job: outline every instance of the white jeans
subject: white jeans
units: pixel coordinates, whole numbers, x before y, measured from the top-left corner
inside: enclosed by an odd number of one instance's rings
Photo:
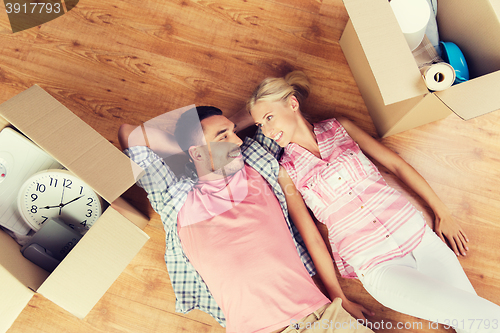
[[[427,227],[422,241],[413,252],[403,257],[384,262],[364,273],[364,277],[358,273],[358,277],[367,291],[378,301],[385,306],[399,312],[434,322],[455,327],[456,332],[500,332],[500,307],[493,303],[478,296],[471,285],[456,256],[440,238],[435,234],[433,230]]]

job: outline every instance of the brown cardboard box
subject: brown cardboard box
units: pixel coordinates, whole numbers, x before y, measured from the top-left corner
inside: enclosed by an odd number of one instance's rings
[[[434,121],[444,118],[453,112],[466,120],[500,109],[500,0],[438,0],[437,18],[441,40],[454,42],[461,48],[468,64],[472,79],[439,92],[430,92],[427,88],[388,1],[384,0],[343,0],[350,18],[340,40],[341,46],[379,135],[385,137]]]
[[[50,274],[23,257],[20,251],[20,245],[0,230],[0,332],[6,332],[27,304],[35,292],[39,293],[79,318],[85,317],[150,237],[141,230],[148,222],[146,218],[119,196],[136,182],[134,175],[140,175],[142,170],[115,147],[69,110],[41,88],[35,85],[0,105],[0,129],[6,126],[13,126],[23,133],[68,169],[87,183],[105,200],[111,204],[97,221],[56,269]]]

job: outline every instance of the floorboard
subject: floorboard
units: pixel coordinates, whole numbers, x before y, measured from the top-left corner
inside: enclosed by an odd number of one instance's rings
[[[147,0],[81,0],[76,7],[65,15],[41,26],[12,34],[4,5],[0,1],[0,103],[37,83],[117,147],[117,130],[122,123],[139,124],[164,113],[190,104],[219,106],[228,117],[240,110],[256,85],[267,76],[283,75],[294,68],[306,71],[314,88],[303,108],[317,120],[344,115],[376,138],[376,132],[338,42],[348,18],[342,0]],[[479,295],[500,305],[500,267],[498,263],[498,240],[500,236],[500,157],[500,112],[494,112],[465,122],[455,115],[381,140],[416,168],[428,181],[470,237],[469,254],[459,259]],[[151,238],[85,319],[78,319],[39,295],[35,295],[10,329],[8,333],[97,332],[207,332],[216,333],[226,331],[208,315],[196,310],[186,315],[175,313],[175,299],[163,258],[165,236],[159,216],[153,212],[142,190],[134,186],[123,196],[152,219],[145,231]],[[356,280],[340,279],[347,296],[376,311],[373,322],[407,323],[407,328],[398,332],[452,332],[427,322],[392,311],[375,301]],[[415,194],[381,166],[382,172],[389,183],[407,195],[432,225],[432,212]],[[378,333],[395,330],[379,329]]]

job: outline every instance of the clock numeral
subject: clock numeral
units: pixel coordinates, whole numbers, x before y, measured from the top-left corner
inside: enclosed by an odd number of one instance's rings
[[[41,224],[45,223],[48,219],[48,217],[44,216],[40,216],[45,219],[41,222]]]
[[[31,213],[36,214],[37,212],[37,206],[36,205],[32,205],[31,210],[30,209]]]
[[[80,186],[80,196],[83,192],[84,187],[82,186]]]
[[[84,226],[85,228],[87,224],[87,220],[85,220],[79,223]]]
[[[37,183],[36,191],[37,189],[37,191],[42,193],[45,192],[46,188],[47,187],[43,184]]]
[[[57,187],[57,181],[59,180],[52,178],[50,178],[50,182],[49,186],[52,186]]]
[[[85,216],[90,218],[92,215],[92,211],[93,210],[89,209],[88,208],[87,213]]]
[[[33,193],[31,195],[32,202],[35,202],[33,201],[37,200],[38,196],[37,194]]]
[[[64,181],[63,186],[67,188],[71,189],[72,181],[73,180],[68,179],[64,179]]]
[[[93,200],[94,202],[93,198],[89,197],[88,199],[87,197],[88,201],[87,206],[92,206]]]

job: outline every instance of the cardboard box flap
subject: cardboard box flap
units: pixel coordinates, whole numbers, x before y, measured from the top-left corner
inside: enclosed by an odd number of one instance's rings
[[[118,199],[111,203],[111,207],[113,208],[141,229],[145,228],[149,222],[149,218],[146,217],[143,213],[138,210],[124,199],[120,196]]]
[[[491,5],[496,14],[498,19],[500,20],[500,0],[490,0]]]
[[[84,318],[109,288],[139,251],[150,237],[110,206],[106,211],[43,284],[37,291],[43,296],[80,318]]]
[[[344,3],[370,66],[379,88],[385,104],[388,105],[420,95],[428,92],[408,45],[390,5],[387,0],[344,0]]]
[[[485,74],[500,70],[500,0],[476,0],[472,1],[442,0],[438,0],[438,18],[439,31],[441,40],[453,42],[459,46],[463,53],[468,65],[471,78],[477,77]]]
[[[0,332],[6,332],[26,306],[34,294],[34,292],[27,288],[16,278],[7,271],[4,267],[0,266],[0,293],[1,297],[0,308]]]
[[[468,120],[473,118],[500,109],[500,71],[492,73],[485,75],[479,78],[455,85],[450,89],[443,90],[435,93],[441,100],[459,116],[465,120]]]
[[[4,128],[8,126],[9,125],[9,121],[8,123],[3,117],[0,117],[0,131]]]
[[[36,290],[45,280],[48,277],[49,273],[25,258],[20,251],[21,247],[11,236],[4,232],[0,231],[0,244],[2,245],[0,248],[0,266],[11,274],[20,283],[26,288]],[[3,283],[4,279],[0,279]]]
[[[142,170],[126,156],[78,117],[41,88],[35,85],[0,105],[0,115],[3,117],[56,159],[69,170],[82,179],[106,200],[111,203],[136,182],[136,177],[141,174]]]

